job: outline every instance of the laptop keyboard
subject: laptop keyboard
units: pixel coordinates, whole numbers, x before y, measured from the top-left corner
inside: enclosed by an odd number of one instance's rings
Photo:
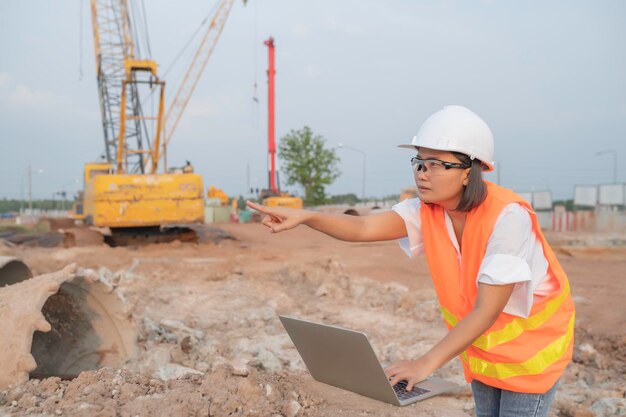
[[[430,392],[429,390],[424,389],[414,386],[410,392],[406,390],[407,382],[403,380],[401,380],[393,386],[393,388],[399,400],[404,400],[412,398]]]

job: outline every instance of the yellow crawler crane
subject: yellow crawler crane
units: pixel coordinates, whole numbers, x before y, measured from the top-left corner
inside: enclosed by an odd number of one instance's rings
[[[193,227],[204,223],[203,179],[188,166],[181,170],[167,168],[167,146],[220,35],[234,1],[228,0],[220,1],[180,86],[165,116],[164,96],[165,82],[158,77],[156,61],[136,58],[141,52],[133,37],[131,22],[141,18],[138,12],[132,14],[127,0],[91,0],[91,7],[100,102],[105,142],[105,163],[85,163],[82,210],[76,210],[75,218],[83,219],[87,224],[111,229],[111,235],[104,240],[113,246],[137,243],[198,239]],[[157,101],[156,110],[150,113],[148,107],[153,108],[155,96]],[[163,173],[158,173],[159,163],[163,159]],[[149,100],[153,100],[152,106],[143,106]]]

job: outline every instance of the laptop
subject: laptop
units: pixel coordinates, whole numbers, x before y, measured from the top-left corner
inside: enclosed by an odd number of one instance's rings
[[[286,316],[279,316],[280,320],[313,378],[320,382],[357,393],[381,401],[399,406],[404,406],[459,387],[458,385],[442,379],[432,377],[415,385],[410,392],[406,391],[406,380],[392,386],[375,354],[365,333]]]

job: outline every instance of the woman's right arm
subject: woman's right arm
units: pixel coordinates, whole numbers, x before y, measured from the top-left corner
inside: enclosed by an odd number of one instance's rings
[[[343,241],[362,242],[393,240],[408,236],[404,221],[394,210],[365,216],[355,216],[340,214],[332,214],[306,210],[271,207],[256,204],[248,201],[247,206],[267,215],[263,220],[263,224],[271,229],[275,233],[295,227],[302,223],[316,230]]]

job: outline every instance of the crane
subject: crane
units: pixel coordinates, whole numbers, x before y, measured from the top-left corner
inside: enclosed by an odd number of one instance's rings
[[[276,152],[275,135],[275,52],[274,39],[271,37],[263,43],[268,47],[268,57],[269,65],[267,73],[268,73],[268,148],[269,158],[268,162],[269,170],[269,190],[274,194],[278,194],[278,188],[276,182],[276,175],[275,156]]]
[[[203,180],[189,165],[181,172],[168,172],[166,154],[167,147],[206,65],[222,32],[234,0],[219,0],[212,18],[167,112],[164,103],[165,82],[158,77],[156,61],[142,57],[138,43],[139,25],[134,25],[134,16],[127,0],[90,0],[99,98],[105,147],[104,162],[85,164],[84,187],[79,218],[97,226],[110,228],[113,235],[138,235],[159,236],[166,229],[177,230],[182,226],[204,222]],[[144,107],[141,102],[151,97],[156,89],[158,102],[156,111]],[[158,173],[159,162],[163,158],[163,173]]]
[[[268,47],[268,68],[267,72],[268,78],[268,178],[268,189],[264,190],[260,193],[260,197],[264,205],[271,206],[279,206],[293,208],[302,208],[303,203],[301,198],[292,196],[287,193],[281,192],[277,179],[276,160],[275,123],[275,49],[274,38],[270,37],[263,44]]]

